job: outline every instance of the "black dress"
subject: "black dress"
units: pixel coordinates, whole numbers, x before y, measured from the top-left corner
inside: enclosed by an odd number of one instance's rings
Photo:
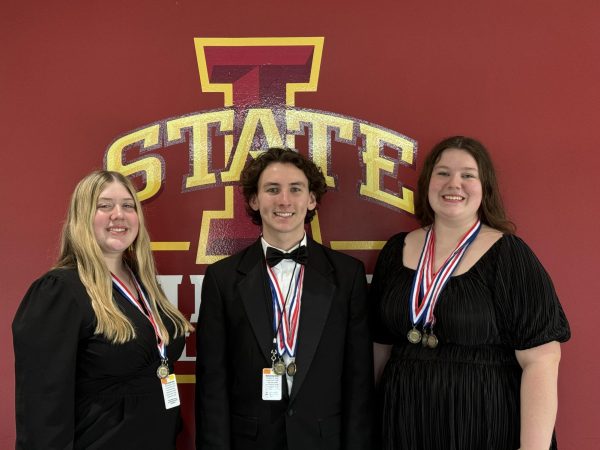
[[[166,410],[161,385],[155,372],[160,362],[154,330],[146,317],[115,290],[113,294],[121,310],[131,319],[138,336],[125,344],[112,344],[101,336],[94,335],[95,317],[88,295],[75,269],[57,269],[48,273],[33,283],[22,302],[13,321],[13,333],[16,373],[16,401],[17,449],[162,449],[174,449],[176,435],[180,427],[179,407]],[[171,337],[167,351],[171,372],[184,347],[184,337],[173,339],[174,327],[170,319],[162,317]]]
[[[384,370],[379,388],[383,450],[514,450],[519,448],[520,422],[520,381],[522,372],[514,352],[554,341],[565,342],[570,336],[568,324],[549,277],[536,257],[523,241],[515,236],[505,235],[492,246],[470,270],[449,280],[435,308],[436,323],[433,331],[439,339],[439,347],[432,349],[409,343],[406,336],[412,327],[409,317],[409,297],[415,271],[402,265],[405,232],[390,238],[379,256],[370,291],[372,328],[376,343],[393,344],[391,357]],[[554,437],[551,449],[557,448]]]

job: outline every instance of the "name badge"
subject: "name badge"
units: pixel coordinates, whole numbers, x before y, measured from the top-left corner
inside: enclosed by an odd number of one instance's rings
[[[180,405],[180,400],[175,374],[170,374],[166,377],[161,379],[161,383],[166,410]]]
[[[277,401],[282,399],[282,381],[283,377],[281,375],[277,375],[272,368],[264,368],[262,371],[262,399],[268,401]]]

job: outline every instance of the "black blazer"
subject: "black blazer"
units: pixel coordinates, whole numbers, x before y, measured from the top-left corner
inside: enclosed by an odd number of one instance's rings
[[[272,345],[272,302],[266,283],[266,271],[260,239],[245,250],[212,265],[207,269],[202,288],[202,300],[197,330],[196,395],[196,448],[203,450],[262,450],[371,449],[372,427],[373,359],[367,321],[366,284],[364,267],[360,261],[325,247],[308,238],[308,262],[305,269],[296,357],[297,370],[290,393],[285,392],[282,401],[262,401],[262,368],[271,367],[270,353]]]

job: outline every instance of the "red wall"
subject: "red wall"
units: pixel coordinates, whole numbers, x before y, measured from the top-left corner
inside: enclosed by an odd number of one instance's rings
[[[479,138],[489,147],[496,162],[505,203],[520,235],[530,244],[552,276],[573,330],[573,339],[563,346],[557,431],[562,448],[595,449],[599,443],[600,365],[596,343],[600,279],[595,272],[600,238],[595,228],[600,218],[597,198],[600,157],[595,147],[600,140],[598,121],[600,62],[598,56],[600,5],[594,0],[565,0],[420,2],[396,0],[374,2],[306,0],[298,3],[267,0],[261,2],[131,1],[48,2],[39,0],[4,2],[0,19],[0,126],[2,165],[0,200],[3,209],[0,237],[0,317],[1,373],[6,374],[0,386],[0,449],[14,446],[14,376],[10,324],[18,303],[30,283],[54,262],[68,198],[76,182],[89,171],[103,166],[105,151],[114,139],[146,125],[193,112],[223,107],[223,95],[201,91],[194,42],[195,37],[323,36],[324,44],[317,92],[296,94],[295,105],[357,118],[400,133],[418,142],[416,167],[399,171],[400,181],[412,187],[427,150],[437,141],[451,134],[467,134]],[[185,240],[192,243],[189,252],[157,255],[162,274],[203,274],[206,266],[195,262],[201,211],[219,208],[217,192],[180,192],[188,157],[186,142],[158,151],[165,159],[165,185],[157,197],[146,202],[152,235],[158,240]],[[332,162],[339,181],[338,189],[327,195],[321,214],[324,240],[385,240],[391,233],[414,226],[411,215],[357,198],[360,173],[358,146],[337,146],[332,149]],[[192,384],[182,385],[186,425],[180,448],[189,448],[193,433],[190,424]],[[354,251],[372,269],[376,251]],[[191,295],[190,282],[181,286],[183,297]],[[182,199],[174,204],[163,201],[171,196]],[[181,362],[179,372],[189,373],[189,366]]]

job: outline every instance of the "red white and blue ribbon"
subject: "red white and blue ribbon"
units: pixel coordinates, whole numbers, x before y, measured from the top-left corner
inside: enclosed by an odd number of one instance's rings
[[[122,281],[112,273],[111,274],[113,286],[117,291],[140,311],[150,322],[155,332],[158,351],[162,361],[166,361],[166,348],[164,342],[161,337],[159,329],[153,316],[152,310],[145,293],[134,275],[130,272],[138,294],[138,298],[132,294]],[[140,300],[144,303],[143,304],[139,302]]]
[[[434,264],[435,236],[433,224],[428,230],[413,281],[410,297],[410,318],[414,327],[422,323],[424,328],[432,326],[435,321],[434,311],[442,291],[460,262],[470,244],[474,241],[481,228],[481,223],[478,219],[461,239],[454,250],[448,257],[436,274],[434,270]]]
[[[274,316],[273,319],[273,328],[277,338],[277,350],[280,356],[287,353],[290,357],[295,357],[301,301],[304,273],[304,265],[297,265],[300,269],[294,281],[293,273],[289,285],[294,288],[289,299],[282,292],[276,276],[272,269],[267,264],[267,269],[272,296]]]

